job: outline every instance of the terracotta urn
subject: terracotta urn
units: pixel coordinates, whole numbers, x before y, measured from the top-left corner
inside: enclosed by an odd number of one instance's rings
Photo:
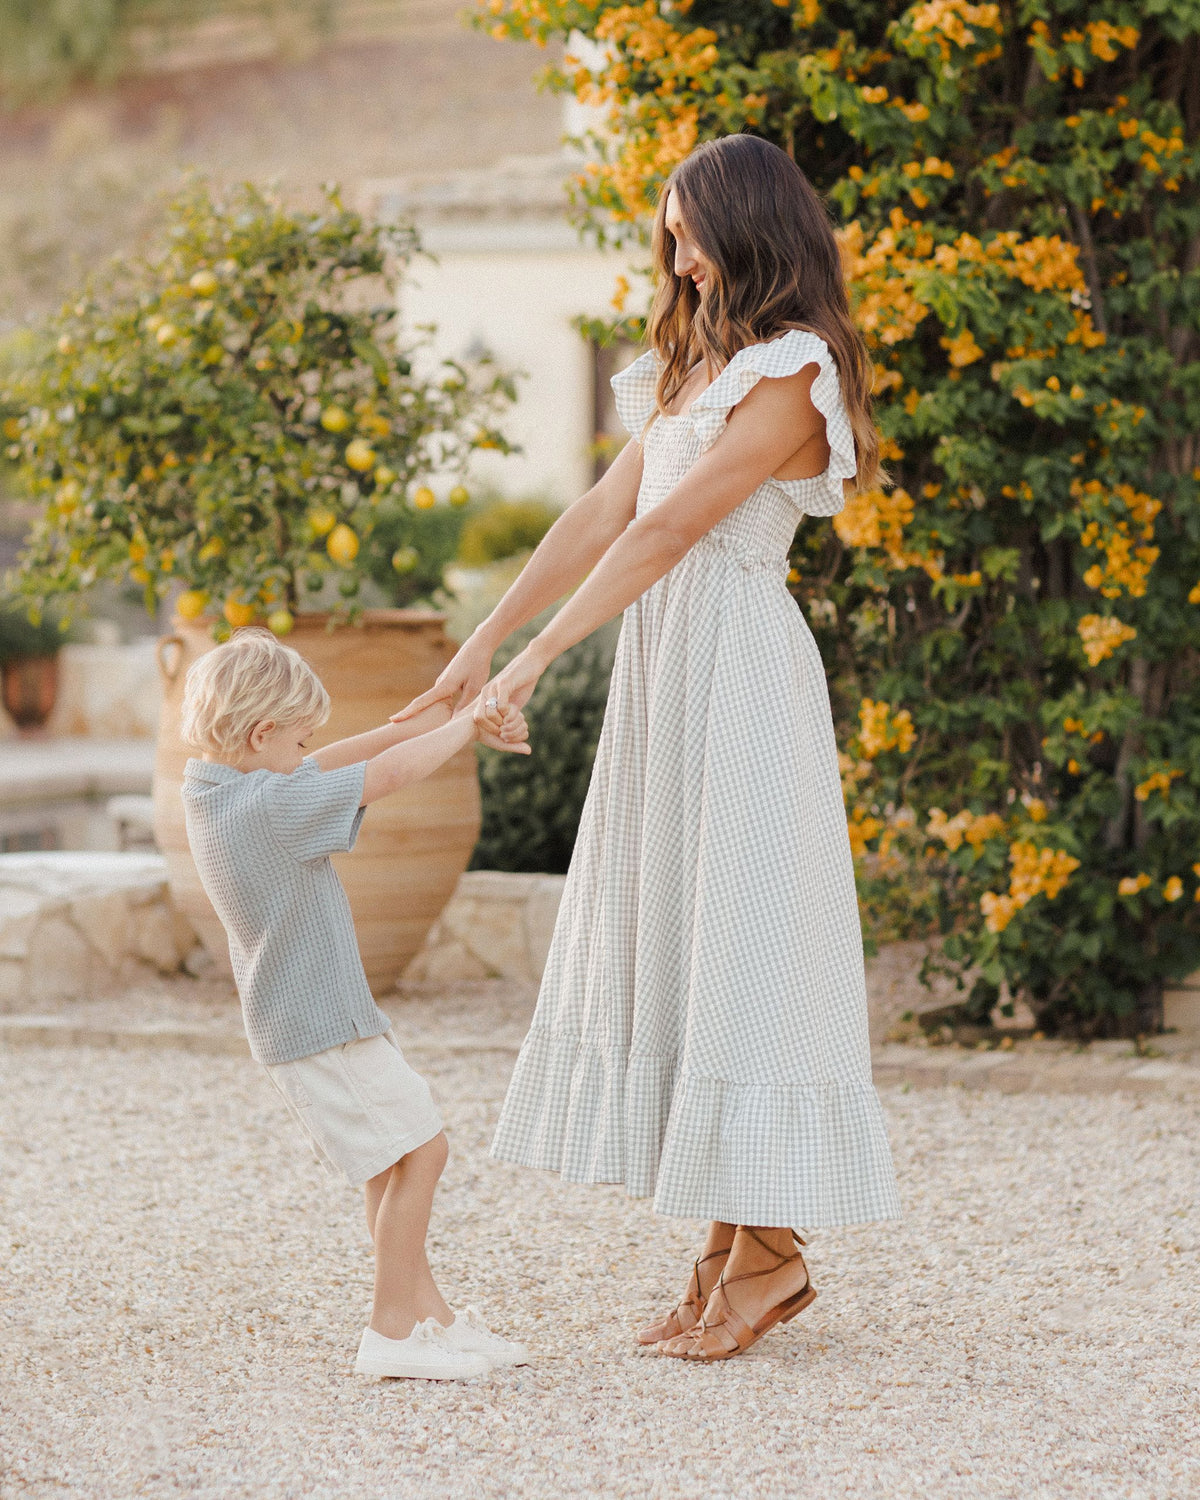
[[[4,663],[2,671],[3,705],[21,733],[35,733],[45,726],[55,706],[58,686],[58,662],[56,654],[15,658]]]
[[[480,825],[480,802],[474,751],[469,747],[416,787],[370,806],[353,852],[335,857],[335,866],[349,897],[368,980],[378,995],[391,989],[453,892],[477,841]],[[312,737],[313,748],[373,728],[431,684],[453,653],[441,613],[422,609],[367,610],[360,624],[330,626],[328,615],[299,615],[288,641],[318,673],[331,695],[331,719]],[[155,835],[167,863],[173,900],[193,925],[208,952],[228,971],[228,952],[223,930],[207,899],[188,850],[180,787],[188,751],[179,734],[184,677],[191,663],[214,646],[208,622],[176,620],[158,645],[164,692],[154,783]]]

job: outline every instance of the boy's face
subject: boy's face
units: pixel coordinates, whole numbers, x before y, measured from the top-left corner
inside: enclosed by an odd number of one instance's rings
[[[256,725],[250,734],[246,753],[238,767],[246,771],[264,769],[283,774],[290,774],[297,769],[308,752],[308,741],[313,731],[313,725],[306,723],[279,725],[270,719]]]

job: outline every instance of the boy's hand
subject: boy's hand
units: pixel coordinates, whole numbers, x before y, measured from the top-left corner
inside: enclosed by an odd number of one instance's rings
[[[528,726],[520,710],[510,706],[505,712],[498,731],[494,730],[489,722],[475,720],[475,736],[479,742],[491,748],[522,754],[532,753],[528,742]]]

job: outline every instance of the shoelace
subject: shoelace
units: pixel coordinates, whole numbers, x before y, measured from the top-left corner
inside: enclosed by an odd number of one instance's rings
[[[439,1337],[433,1320],[429,1319],[414,1326],[410,1337],[421,1343],[431,1344],[441,1349],[446,1349]]]
[[[468,1308],[456,1315],[456,1320],[463,1321],[476,1337],[496,1347],[506,1346],[510,1342],[489,1329],[474,1308]]]

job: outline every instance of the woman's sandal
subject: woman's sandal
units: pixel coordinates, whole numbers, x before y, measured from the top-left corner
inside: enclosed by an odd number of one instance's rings
[[[637,1339],[640,1345],[653,1345],[682,1336],[697,1327],[703,1315],[707,1299],[701,1294],[700,1267],[712,1260],[727,1259],[730,1249],[712,1251],[696,1259],[693,1265],[692,1277],[685,1297],[666,1317],[656,1324],[647,1326],[638,1332]]]
[[[772,1249],[750,1227],[738,1226],[740,1232],[748,1233],[764,1250],[777,1257],[777,1265],[759,1271],[744,1273],[727,1279],[722,1272],[708,1305],[719,1292],[724,1308],[723,1316],[716,1322],[708,1321],[708,1306],[695,1324],[674,1342],[678,1347],[665,1347],[660,1351],[669,1357],[705,1362],[727,1360],[743,1353],[775,1326],[790,1321],[817,1297],[807,1272],[804,1286],[771,1308],[751,1327],[733,1310],[725,1287],[779,1271],[784,1266],[803,1259],[800,1251],[785,1256]],[[803,1248],[805,1241],[792,1230],[795,1243]]]

